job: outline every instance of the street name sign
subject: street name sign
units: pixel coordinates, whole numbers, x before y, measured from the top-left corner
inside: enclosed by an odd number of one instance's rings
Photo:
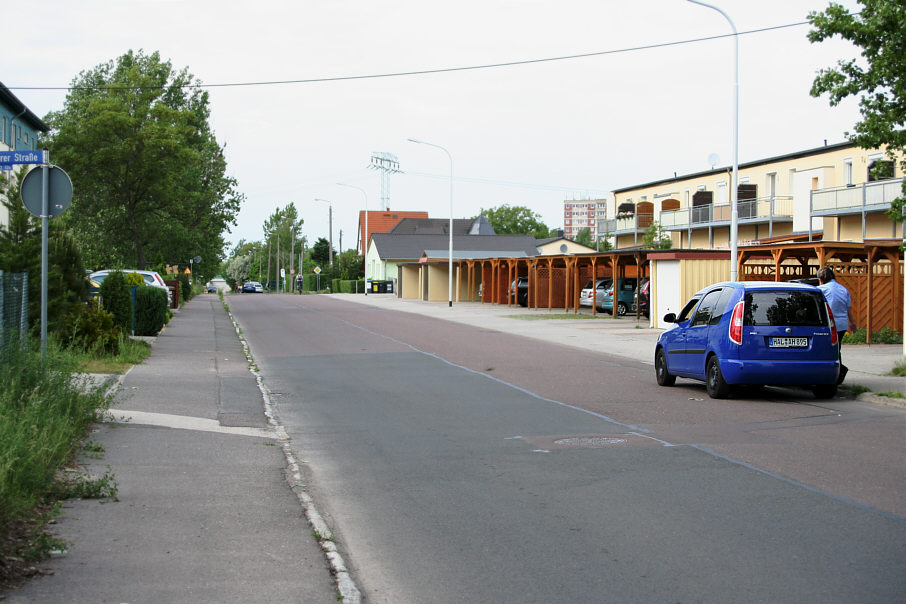
[[[0,166],[3,169],[11,169],[11,166],[17,164],[40,164],[45,163],[45,151],[0,151]]]

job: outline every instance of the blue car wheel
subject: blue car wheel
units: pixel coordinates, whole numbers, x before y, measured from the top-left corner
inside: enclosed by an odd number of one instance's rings
[[[708,393],[711,398],[720,399],[726,398],[729,394],[730,388],[723,376],[720,367],[720,362],[716,356],[711,356],[708,362],[706,376],[706,388]]]

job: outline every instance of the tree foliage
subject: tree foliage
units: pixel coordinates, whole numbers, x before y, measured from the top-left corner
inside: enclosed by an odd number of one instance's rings
[[[364,278],[364,259],[362,255],[358,254],[356,249],[348,249],[340,254],[335,260],[338,270],[338,274],[341,279],[351,280],[352,279]]]
[[[672,246],[672,239],[659,222],[653,221],[645,231],[643,239],[643,246],[647,249],[670,249]]]
[[[285,207],[276,209],[264,223],[263,228],[265,238],[264,245],[266,256],[263,261],[265,265],[264,272],[268,272],[267,262],[271,262],[268,280],[276,280],[278,263],[281,268],[286,268],[288,275],[290,267],[296,268],[298,253],[302,251],[302,244],[299,240],[303,221],[299,216],[294,203],[290,202]]]
[[[320,237],[311,248],[310,252],[310,256],[315,265],[319,266],[323,269],[325,269],[329,266],[330,254],[330,245],[326,238]],[[334,249],[334,256],[336,257],[336,252]]]
[[[532,235],[540,239],[548,237],[550,230],[540,219],[541,215],[524,206],[512,206],[504,204],[494,208],[482,209],[481,212],[492,226],[497,234],[507,234]]]
[[[848,133],[848,138],[859,147],[867,149],[885,147],[889,156],[893,161],[899,157],[902,167],[906,170],[906,129],[906,34],[906,4],[901,0],[858,0],[862,10],[852,14],[844,6],[833,2],[822,12],[812,11],[808,17],[813,28],[808,35],[810,42],[820,42],[838,35],[861,49],[862,60],[852,59],[838,61],[836,68],[826,68],[819,71],[812,85],[811,94],[816,97],[828,93],[830,105],[835,106],[848,97],[858,97],[862,119],[854,127],[855,133]],[[906,201],[906,181],[903,194],[893,204],[889,215],[895,220],[903,220]]]
[[[87,263],[99,269],[120,266],[142,269],[158,257],[167,263],[184,263],[198,254],[206,260],[200,271],[218,266],[223,256],[224,235],[235,221],[243,196],[236,191],[236,181],[227,175],[223,151],[210,127],[208,97],[188,70],[175,71],[169,62],[161,60],[158,53],[130,52],[75,77],[62,109],[45,117],[51,128],[47,141],[52,160],[66,170],[73,181],[74,197],[69,211],[61,218],[75,233]]]
[[[41,280],[41,222],[29,213],[20,201],[19,184],[23,175],[21,171],[8,186],[4,181],[6,199],[1,202],[8,211],[8,225],[0,225],[0,270],[13,273],[28,272],[29,323],[32,330],[38,330],[40,323]],[[72,237],[56,219],[48,221],[48,331],[56,331],[62,327],[68,313],[85,299],[87,283],[80,253]]]
[[[593,247],[593,239],[590,227],[586,227],[579,230],[574,240],[575,242],[588,247]]]

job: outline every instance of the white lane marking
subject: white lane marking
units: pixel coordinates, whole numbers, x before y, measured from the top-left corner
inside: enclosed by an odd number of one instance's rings
[[[277,433],[270,430],[251,427],[235,427],[223,426],[216,420],[212,419],[178,415],[114,409],[109,411],[105,414],[104,421],[111,423],[126,423],[140,425],[148,425],[216,433],[245,436],[259,437],[271,439],[278,439]]]

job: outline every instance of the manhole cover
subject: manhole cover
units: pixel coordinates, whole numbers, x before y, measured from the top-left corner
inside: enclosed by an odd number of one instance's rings
[[[623,444],[627,439],[610,437],[591,436],[589,437],[572,437],[555,440],[554,444],[562,446],[587,447],[597,447],[610,445]]]

